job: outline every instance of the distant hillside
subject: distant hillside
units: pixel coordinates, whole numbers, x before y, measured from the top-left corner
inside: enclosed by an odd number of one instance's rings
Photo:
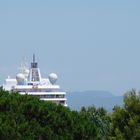
[[[97,107],[104,107],[106,110],[111,111],[112,111],[113,107],[116,105],[122,105],[123,103],[123,96],[116,96],[111,93],[107,91],[85,91],[81,92],[71,92],[67,93],[68,105],[71,109],[78,110],[83,106],[90,106],[95,105]]]

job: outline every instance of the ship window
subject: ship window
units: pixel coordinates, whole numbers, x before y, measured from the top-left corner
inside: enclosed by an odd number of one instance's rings
[[[64,101],[60,101],[61,104],[64,104],[66,102]]]
[[[33,85],[33,83],[28,83],[28,85]]]

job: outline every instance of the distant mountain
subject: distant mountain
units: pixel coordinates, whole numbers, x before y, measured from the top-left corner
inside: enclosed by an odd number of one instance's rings
[[[94,105],[97,107],[104,107],[106,110],[111,111],[112,111],[112,110],[115,105],[119,105],[122,106],[123,104],[123,96],[116,96],[111,93],[107,91],[84,91],[82,92],[71,92],[67,93],[68,105],[71,109],[76,110],[80,110],[81,107],[84,106],[86,107]]]

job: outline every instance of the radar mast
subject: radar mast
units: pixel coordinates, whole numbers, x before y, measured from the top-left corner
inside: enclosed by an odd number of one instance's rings
[[[33,62],[31,63],[31,67],[29,77],[29,81],[32,82],[40,82],[41,78],[41,76],[39,68],[38,69],[38,64],[35,60],[35,54],[33,54]]]
[[[38,64],[39,63],[35,62],[35,54],[33,54],[33,62],[31,64],[31,68],[38,68]]]

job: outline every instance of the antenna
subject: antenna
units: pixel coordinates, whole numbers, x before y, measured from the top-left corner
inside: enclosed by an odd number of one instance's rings
[[[28,65],[27,60],[25,55],[22,59],[20,66],[18,69],[19,69],[19,72],[24,73],[24,71],[28,69]]]
[[[31,68],[38,68],[38,63],[35,62],[35,54],[33,54],[33,62],[31,64]]]
[[[33,63],[35,63],[35,54],[33,54]]]

